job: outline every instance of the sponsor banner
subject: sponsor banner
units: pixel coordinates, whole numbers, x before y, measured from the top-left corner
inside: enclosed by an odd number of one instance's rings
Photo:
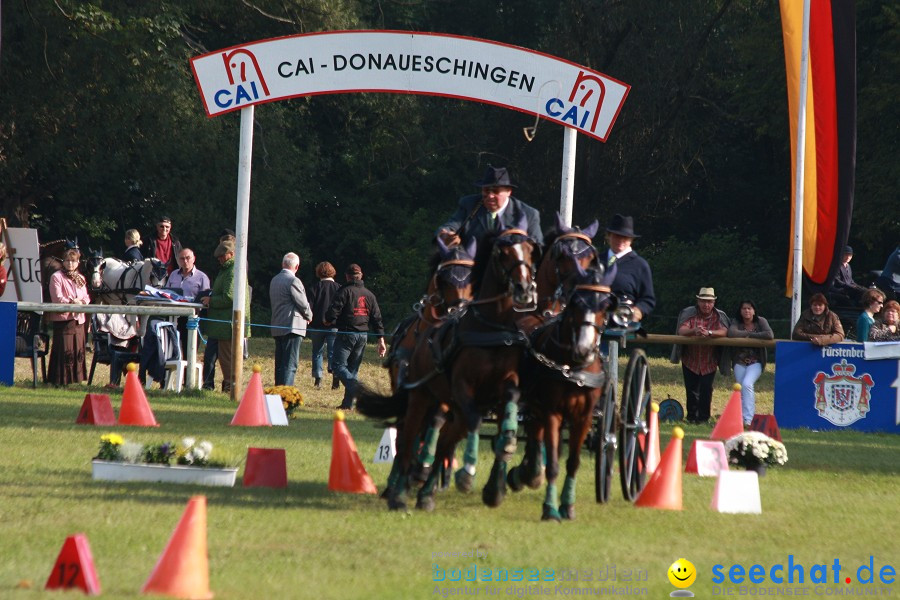
[[[296,97],[331,93],[380,92],[435,95],[484,102],[538,116],[573,128],[589,136],[605,142],[631,86],[600,73],[559,58],[522,48],[479,39],[431,33],[384,31],[354,31],[314,33],[254,42],[191,58],[191,65],[207,114],[211,117],[257,104]]]
[[[8,256],[2,264],[7,269],[8,279],[6,289],[0,298],[0,302],[14,302],[18,301],[37,302],[42,302],[41,274],[37,230],[21,228],[8,228],[9,239]],[[22,295],[21,299],[17,297],[15,278],[19,278],[19,285]]]
[[[818,430],[831,430],[845,428],[863,431],[876,431],[900,433],[900,360],[866,360],[864,344],[847,343],[824,347],[818,347],[807,342],[777,342],[776,347],[775,398],[774,414],[780,428],[805,427]]]

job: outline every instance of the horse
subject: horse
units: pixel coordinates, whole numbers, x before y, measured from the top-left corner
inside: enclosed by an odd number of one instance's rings
[[[546,250],[539,264],[536,280],[538,298],[536,309],[529,314],[519,319],[518,326],[528,334],[541,325],[547,319],[559,313],[563,307],[562,300],[571,288],[570,281],[576,270],[576,263],[583,269],[600,264],[599,255],[592,241],[599,228],[599,222],[595,220],[585,228],[567,227],[557,211],[555,234],[551,234],[546,237]]]
[[[472,297],[472,272],[476,247],[474,238],[465,248],[459,245],[449,249],[441,239],[437,238],[438,251],[435,258],[431,276],[424,295],[414,306],[414,314],[404,320],[397,326],[392,334],[388,352],[383,363],[389,371],[392,392],[396,391],[403,383],[410,354],[414,348],[419,335],[428,328],[439,323],[465,305]]]
[[[88,258],[92,296],[98,303],[123,305],[132,303],[135,295],[144,290],[144,285],[158,286],[164,280],[167,273],[165,264],[155,258],[147,258],[140,262],[127,263],[114,258],[103,258],[102,253],[97,253]]]
[[[511,490],[518,491],[526,484],[534,488],[539,487],[541,480],[541,447],[546,451],[546,491],[542,511],[542,520],[575,519],[575,485],[582,447],[592,425],[594,408],[602,393],[607,379],[600,350],[601,337],[608,313],[617,307],[617,299],[609,287],[615,277],[615,267],[607,271],[601,266],[584,271],[578,264],[572,289],[560,314],[531,333],[529,353],[522,366],[523,380],[522,389],[524,410],[528,413],[526,454],[519,466],[510,469],[507,480]],[[559,448],[563,423],[568,424],[569,432],[565,482],[562,491],[562,503],[558,504],[556,481],[559,473]]]
[[[499,506],[505,494],[506,465],[516,446],[518,387],[518,363],[526,338],[515,326],[516,311],[531,311],[536,304],[535,267],[532,255],[536,247],[525,230],[526,223],[517,223],[515,227],[491,236],[479,251],[475,276],[480,285],[476,297],[465,308],[438,327],[433,327],[419,338],[409,364],[408,381],[389,398],[364,388],[357,402],[357,409],[366,416],[381,419],[402,418],[406,425],[398,437],[399,474],[388,490],[388,506],[392,509],[406,509],[405,495],[408,482],[420,485],[433,478],[433,465],[439,434],[451,411],[455,422],[464,424],[468,439],[465,466],[456,474],[471,483],[477,459],[478,432],[484,413],[500,405],[502,414],[491,477],[483,490],[482,499],[488,506]],[[422,423],[430,412],[431,420],[422,437],[412,424]],[[422,442],[418,457],[413,455],[417,440]],[[419,508],[433,509],[433,503]]]

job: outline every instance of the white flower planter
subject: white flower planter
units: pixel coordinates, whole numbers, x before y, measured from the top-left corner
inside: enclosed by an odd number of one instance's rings
[[[134,481],[180,483],[214,486],[234,487],[238,468],[217,468],[182,466],[172,466],[148,464],[137,464],[96,460],[92,460],[92,476],[94,480],[113,481]]]

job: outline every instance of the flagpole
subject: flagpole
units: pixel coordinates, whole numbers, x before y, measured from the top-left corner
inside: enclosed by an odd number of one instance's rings
[[[806,137],[807,91],[808,80],[810,0],[804,0],[803,12],[799,91],[798,115],[794,191],[795,204],[794,208],[793,271],[791,326],[792,330],[799,319],[801,308],[801,297],[803,268],[804,202],[805,155]]]
[[[571,227],[572,223],[575,172],[576,160],[577,130],[569,127],[564,127],[563,153],[561,183],[561,190],[560,207],[559,212],[563,221],[567,226]]]

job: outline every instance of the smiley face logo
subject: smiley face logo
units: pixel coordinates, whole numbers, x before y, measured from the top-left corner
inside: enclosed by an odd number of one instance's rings
[[[688,588],[696,581],[697,572],[693,564],[684,558],[680,558],[670,566],[667,573],[670,583],[677,588]]]

